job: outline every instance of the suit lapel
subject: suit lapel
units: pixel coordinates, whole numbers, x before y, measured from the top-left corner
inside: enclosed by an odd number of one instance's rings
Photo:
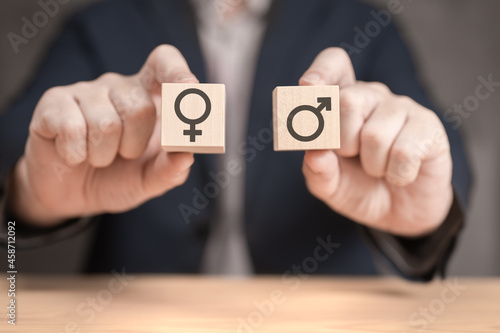
[[[270,13],[270,24],[264,40],[258,62],[252,97],[248,131],[248,136],[258,136],[259,131],[266,129],[272,129],[272,92],[277,85],[297,85],[302,72],[307,69],[309,59],[314,58],[313,54],[316,50],[311,50],[311,55],[307,56],[308,51],[302,50],[308,46],[308,41],[302,37],[314,34],[314,24],[305,24],[312,18],[312,14],[317,6],[310,2],[321,3],[321,1],[283,0],[276,0]],[[246,177],[246,220],[250,220],[251,213],[256,206],[256,196],[265,184],[262,180],[268,165],[272,163],[277,153],[273,152],[272,142],[267,144],[264,150],[259,152],[253,160],[248,162]],[[307,29],[312,31],[303,31]]]
[[[159,44],[167,43],[177,47],[185,57],[193,73],[203,82],[206,80],[206,76],[202,54],[199,46],[195,23],[194,14],[189,4],[189,1],[177,0],[153,0],[145,3],[148,11],[146,17],[154,19],[150,22],[153,26],[152,33],[157,34],[156,39]]]

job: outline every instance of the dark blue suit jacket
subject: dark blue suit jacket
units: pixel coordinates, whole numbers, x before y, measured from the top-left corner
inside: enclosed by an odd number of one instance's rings
[[[138,71],[150,52],[159,44],[172,44],[180,49],[195,75],[204,83],[206,77],[204,65],[197,38],[193,16],[186,0],[114,0],[95,5],[74,17],[48,54],[35,80],[25,94],[0,121],[0,152],[3,174],[23,151],[31,115],[38,100],[44,91],[53,86],[70,84],[84,80],[92,80],[105,72],[132,74]],[[248,161],[246,178],[245,227],[252,259],[257,273],[282,273],[312,254],[319,237],[331,236],[331,241],[342,244],[328,260],[320,264],[317,273],[349,274],[371,274],[375,272],[373,260],[356,224],[334,212],[307,191],[301,171],[303,152],[273,152],[272,143],[267,143],[264,148],[247,146]],[[193,189],[203,190],[204,184],[211,181],[208,171],[215,170],[214,156],[199,155],[186,184],[127,213],[102,216],[87,269],[93,272],[108,272],[113,268],[136,272],[171,272],[198,273],[214,210],[214,200],[186,223],[179,210],[179,204],[193,205]],[[277,86],[297,85],[298,80],[319,52],[328,47],[339,46],[343,41],[352,45],[355,34],[354,27],[363,28],[372,19],[369,6],[350,0],[282,0],[276,2],[269,15],[269,26],[260,53],[252,97],[248,136],[256,135],[261,128],[271,128],[272,91]],[[394,26],[390,24],[359,53],[351,56],[358,80],[384,82],[397,94],[408,95],[424,106],[433,109],[418,80],[409,54]],[[465,202],[469,186],[469,173],[459,134],[447,126],[454,162],[454,185],[461,200]]]

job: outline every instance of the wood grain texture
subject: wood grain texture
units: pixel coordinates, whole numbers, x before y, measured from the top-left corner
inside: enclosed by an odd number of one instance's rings
[[[225,153],[225,86],[221,84],[171,84],[163,83],[162,88],[162,102],[161,143],[164,150],[170,152],[212,153]]]
[[[17,325],[13,327],[7,324],[5,314],[0,324],[0,332],[38,332],[42,333],[77,332],[166,332],[194,333],[237,332],[281,332],[285,333],[322,332],[388,332],[392,333],[417,332],[424,327],[416,324],[425,317],[413,315],[426,308],[430,319],[422,332],[434,333],[439,332],[500,332],[500,279],[463,279],[434,282],[430,284],[411,283],[395,278],[319,278],[306,276],[264,277],[248,279],[230,279],[159,275],[151,276],[138,275],[124,286],[112,275],[71,277],[63,276],[27,276],[20,274],[17,281],[18,307]],[[89,299],[96,302],[98,310],[91,311],[92,307],[86,306]],[[6,278],[2,276],[0,286],[3,291],[7,290]],[[104,297],[111,292],[112,297]]]
[[[277,87],[273,93],[273,116],[274,138],[274,151],[303,150],[334,149],[340,148],[339,98],[339,86],[307,86],[305,87]]]

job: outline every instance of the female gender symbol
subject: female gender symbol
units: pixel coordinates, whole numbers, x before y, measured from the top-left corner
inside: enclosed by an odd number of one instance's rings
[[[196,130],[196,125],[201,123],[205,121],[209,117],[211,110],[211,102],[209,98],[206,93],[198,89],[192,88],[183,91],[176,99],[174,107],[177,117],[184,123],[190,125],[190,130],[184,130],[183,134],[190,137],[190,142],[195,142],[197,135],[202,135],[202,130]],[[205,103],[206,108],[202,116],[196,119],[192,119],[185,117],[181,111],[180,105],[182,101],[186,95],[194,94],[202,97]]]

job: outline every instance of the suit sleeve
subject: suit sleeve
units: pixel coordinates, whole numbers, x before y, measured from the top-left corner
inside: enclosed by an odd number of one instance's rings
[[[440,227],[433,233],[424,237],[416,238],[397,237],[389,234],[363,227],[361,229],[372,249],[385,259],[401,274],[409,279],[427,281],[433,278],[437,274],[444,276],[446,266],[464,222],[464,212],[467,205],[471,179],[469,167],[460,134],[431,103],[420,83],[410,53],[399,35],[395,26],[391,24],[383,29],[382,33],[372,40],[372,44],[366,49],[358,53],[350,52],[354,66],[360,68],[361,80],[382,82],[389,86],[394,93],[411,97],[420,104],[434,111],[442,121],[447,133],[451,147],[451,152],[453,163],[453,173],[452,182],[455,194],[453,203],[447,218]],[[362,59],[366,55],[370,60]],[[367,54],[362,55],[365,50]]]
[[[78,19],[73,19],[68,25],[63,34],[58,38],[42,63],[37,75],[19,100],[5,113],[0,115],[0,243],[6,240],[7,221],[16,221],[16,236],[18,247],[32,247],[70,236],[84,229],[89,223],[89,219],[84,219],[69,221],[57,228],[45,229],[36,229],[21,221],[11,214],[9,209],[8,198],[9,176],[17,160],[22,156],[28,135],[30,121],[37,102],[45,91],[54,86],[66,85],[81,81],[91,80],[99,75],[91,44],[87,42],[83,28]]]

